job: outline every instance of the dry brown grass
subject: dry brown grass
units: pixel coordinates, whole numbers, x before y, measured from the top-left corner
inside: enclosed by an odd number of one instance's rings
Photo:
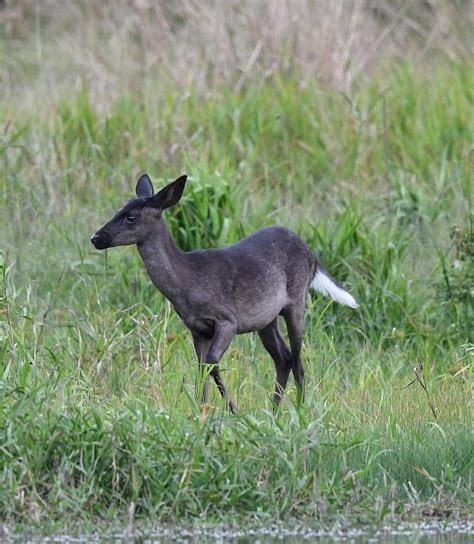
[[[0,12],[0,23],[3,28],[5,61],[1,81],[4,94],[13,97],[31,81],[42,82],[45,89],[58,89],[85,78],[96,97],[103,100],[124,89],[136,89],[143,85],[165,79],[181,87],[191,83],[204,92],[223,82],[238,90],[249,79],[267,77],[276,71],[297,74],[302,82],[309,78],[318,78],[344,91],[349,90],[355,81],[387,65],[387,59],[412,57],[415,62],[424,63],[438,54],[455,60],[474,53],[468,34],[474,23],[474,5],[473,1],[419,0],[229,0],[225,1],[177,0],[111,0],[106,2],[90,0],[45,0],[38,2],[27,0],[7,0]]]

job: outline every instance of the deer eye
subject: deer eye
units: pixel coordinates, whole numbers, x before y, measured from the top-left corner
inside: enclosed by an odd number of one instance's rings
[[[126,218],[127,223],[129,223],[130,224],[135,222],[136,218],[136,216],[132,215],[128,215]]]

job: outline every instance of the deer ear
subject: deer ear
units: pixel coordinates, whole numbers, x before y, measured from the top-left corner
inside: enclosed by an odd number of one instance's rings
[[[183,175],[178,178],[174,181],[165,187],[156,194],[151,201],[151,206],[160,208],[163,210],[170,207],[174,206],[180,199],[183,193],[187,179],[187,175]]]
[[[154,192],[153,186],[150,178],[147,174],[143,174],[138,180],[136,187],[136,194],[138,198],[144,198],[153,196]]]

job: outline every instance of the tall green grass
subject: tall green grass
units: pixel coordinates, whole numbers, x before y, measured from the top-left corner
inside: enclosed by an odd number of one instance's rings
[[[79,93],[33,111],[0,103],[1,262],[0,267],[0,513],[6,523],[17,524],[122,519],[133,503],[136,518],[162,521],[248,519],[263,521],[294,516],[326,518],[343,515],[378,521],[388,515],[429,514],[455,515],[469,511],[472,480],[472,458],[470,366],[472,359],[472,288],[469,277],[456,275],[457,260],[449,234],[454,223],[472,237],[472,66],[444,65],[432,73],[417,73],[408,65],[396,67],[389,78],[355,88],[350,97],[309,82],[304,88],[280,76],[233,93],[224,88],[204,98],[191,88],[186,94],[145,89],[110,103],[107,113],[97,111],[85,83]],[[228,417],[215,390],[208,422],[201,426],[193,394],[197,370],[190,338],[167,301],[152,287],[133,248],[122,248],[98,253],[87,238],[132,196],[135,179],[145,170],[160,184],[185,172],[191,177],[182,202],[166,214],[173,234],[182,249],[230,244],[263,225],[278,223],[294,229],[314,248],[325,267],[353,291],[362,308],[357,313],[313,294],[308,302],[304,352],[309,400],[297,410],[292,384],[280,411],[273,415],[270,397],[274,376],[273,364],[253,334],[237,338],[222,362],[225,378],[240,408],[239,416]],[[413,368],[421,359],[435,418],[424,390],[416,383],[403,389],[414,377]],[[447,275],[462,285],[465,298],[451,298],[441,287]]]

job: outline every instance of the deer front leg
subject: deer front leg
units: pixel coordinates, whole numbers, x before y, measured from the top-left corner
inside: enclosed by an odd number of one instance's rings
[[[237,328],[234,323],[227,321],[223,321],[215,323],[214,334],[210,348],[205,359],[206,364],[211,366],[210,374],[211,374],[218,388],[221,395],[227,402],[227,407],[231,413],[236,413],[237,410],[235,405],[229,397],[228,393],[221,376],[218,365],[223,355],[229,346],[233,337],[236,333]]]
[[[197,357],[198,358],[199,370],[197,386],[197,396],[200,397],[201,411],[201,415],[200,417],[201,421],[205,421],[209,386],[209,372],[208,367],[205,361],[211,344],[213,339],[194,332],[192,332],[193,342]]]

